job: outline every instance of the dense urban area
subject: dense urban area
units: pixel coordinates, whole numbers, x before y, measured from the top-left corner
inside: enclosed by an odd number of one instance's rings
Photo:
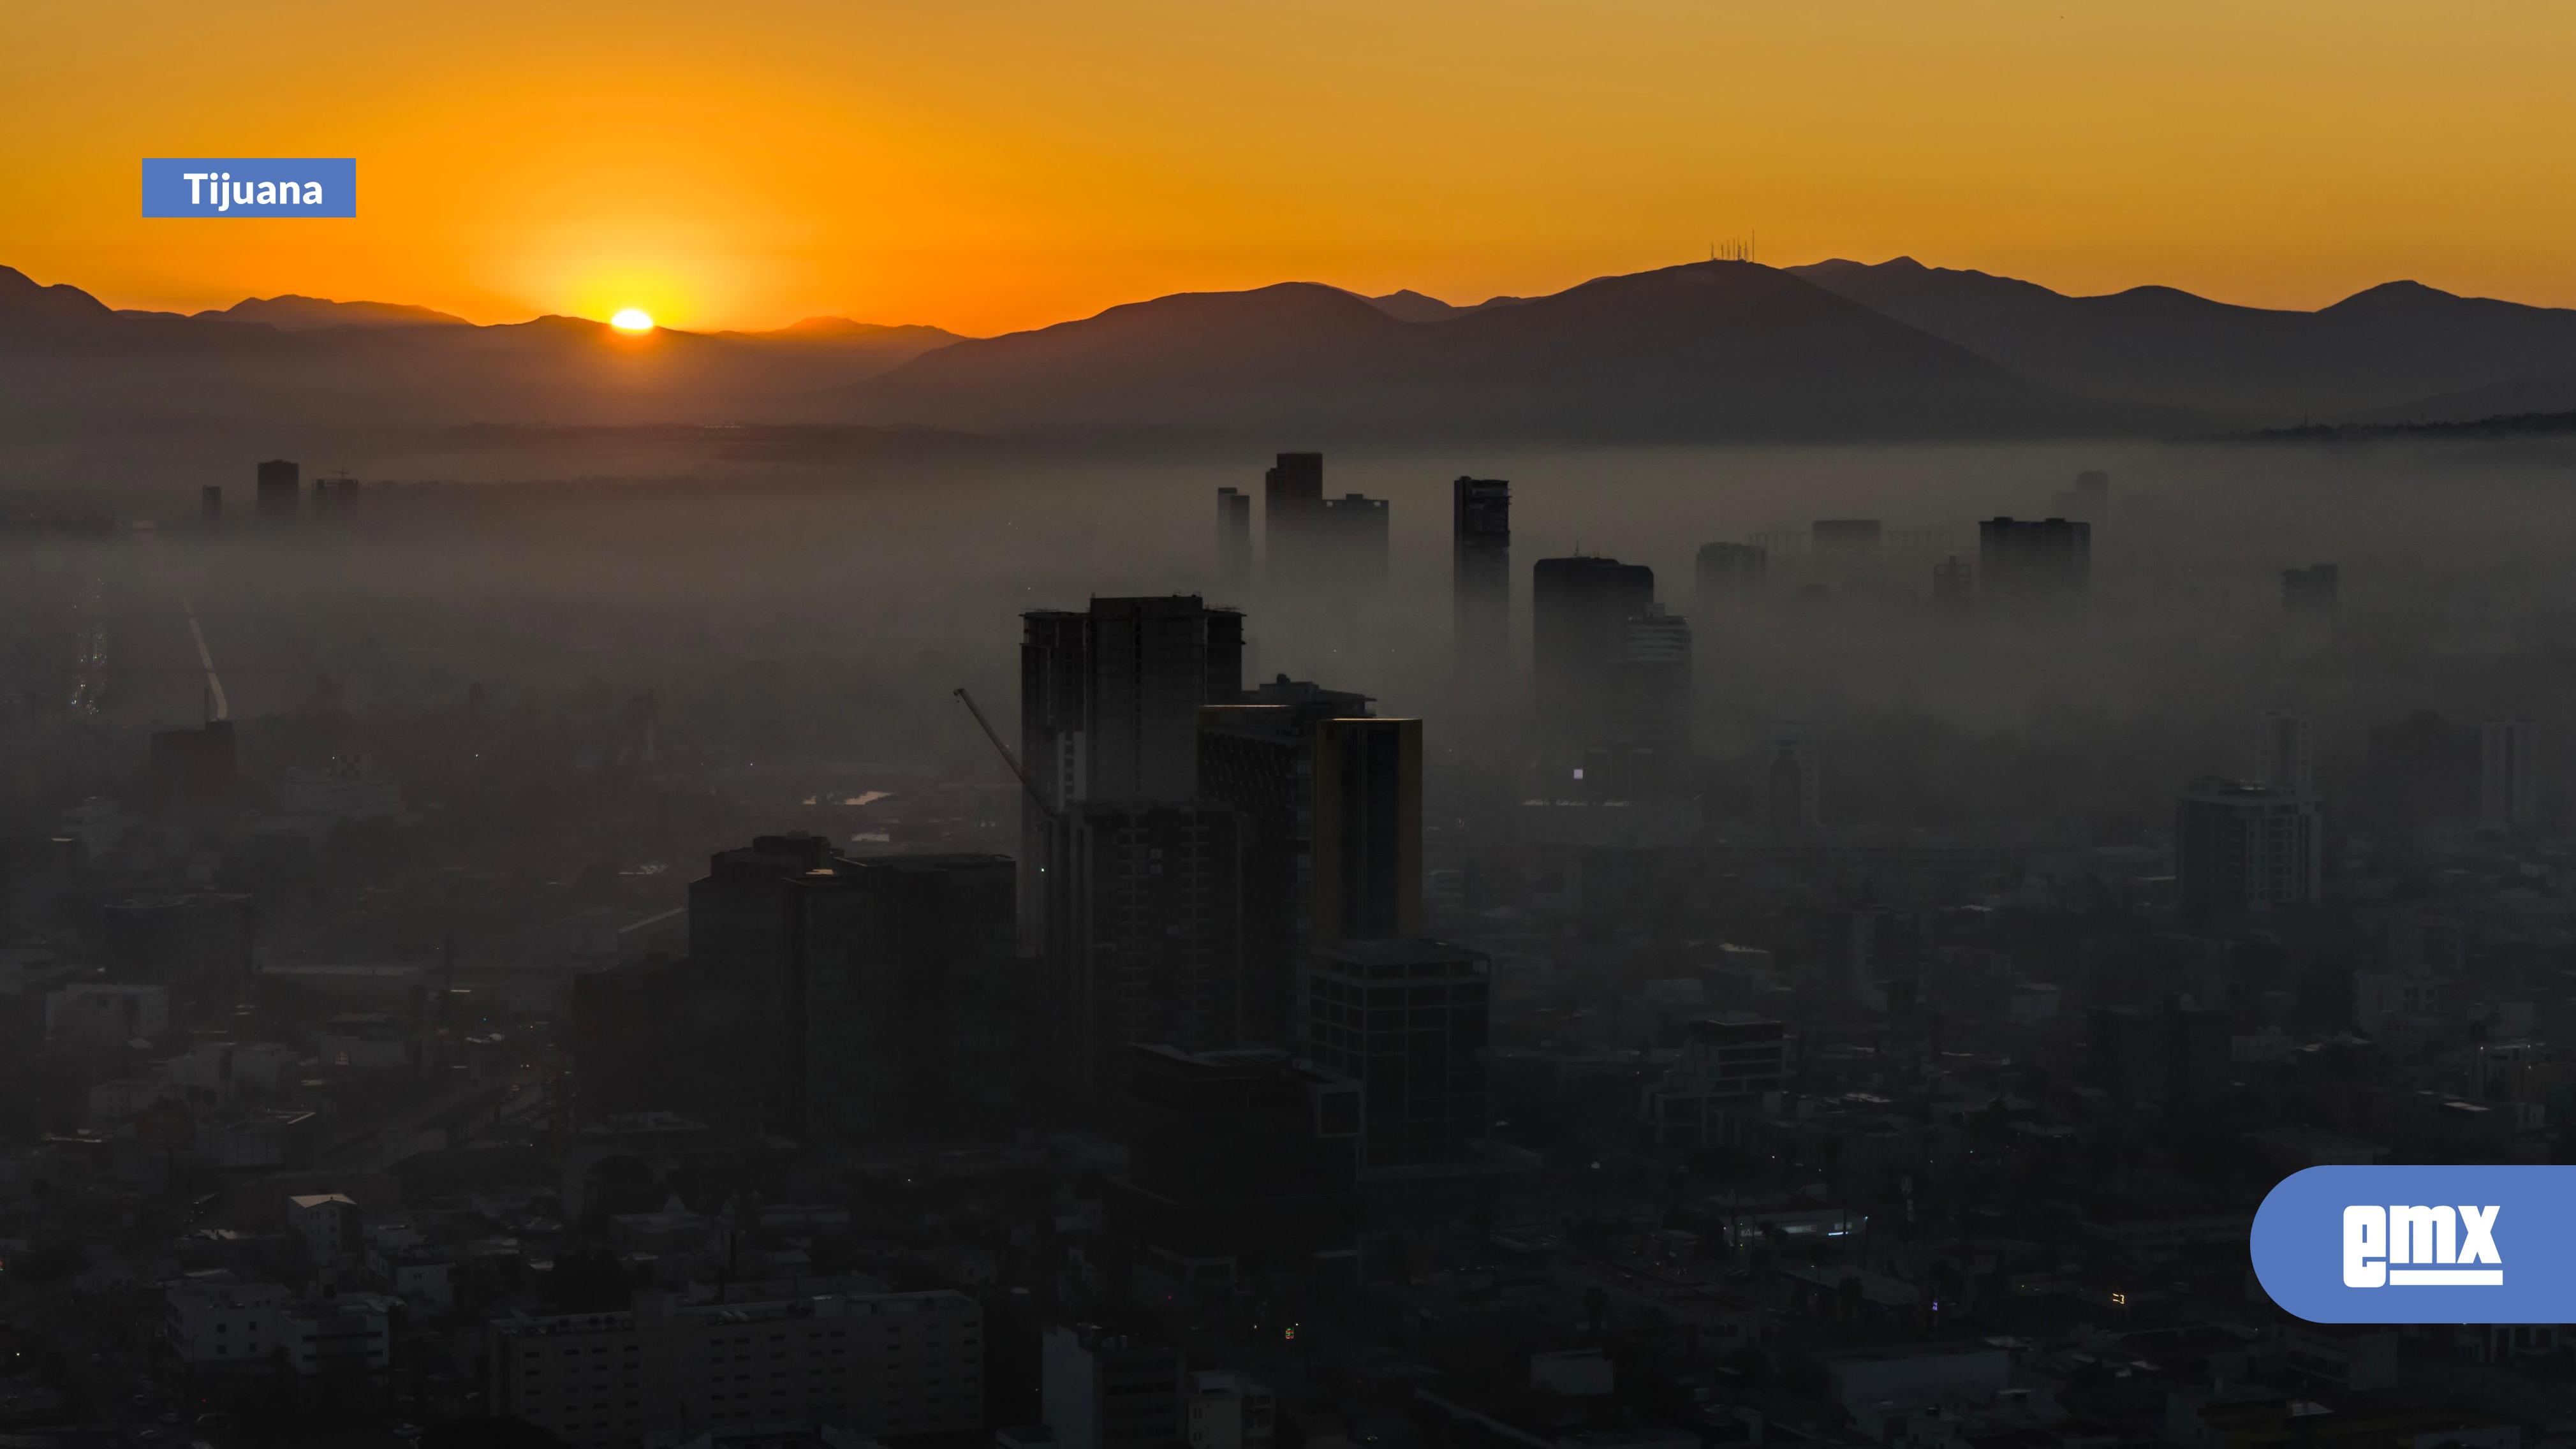
[[[21,512],[0,527],[0,1381],[0,1445],[890,1446],[894,1449],[2136,1449],[2525,1449],[2576,1442],[2576,1348],[2550,1326],[2324,1327],[2282,1313],[2248,1270],[2248,1225],[2272,1184],[2314,1164],[2568,1161],[2576,1098],[2573,820],[2540,724],[2576,678],[2546,616],[2488,630],[2470,589],[2346,588],[2352,563],[2263,532],[2224,568],[2192,554],[2189,501],[2074,467],[2011,515],[1948,523],[1831,516],[1661,540],[1656,564],[1514,544],[1514,503],[1561,480],[1455,478],[1430,556],[1392,547],[1389,501],[1327,487],[1322,454],[1284,452],[1160,496],[1194,544],[1158,586],[1153,555],[1008,604],[1018,629],[909,645],[903,618],[803,602],[726,616],[747,637],[879,627],[878,664],[715,651],[683,600],[611,620],[461,562],[520,517],[474,488],[378,484],[252,459],[151,520]],[[1060,543],[1076,572],[1120,526],[1107,506]],[[621,664],[654,652],[715,661],[651,676]],[[421,601],[451,587],[482,602],[451,619]]]

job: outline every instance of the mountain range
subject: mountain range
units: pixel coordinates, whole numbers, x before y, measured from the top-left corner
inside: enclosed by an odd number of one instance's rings
[[[993,339],[821,317],[772,331],[623,333],[560,315],[488,326],[408,304],[279,296],[191,314],[112,310],[84,291],[0,267],[0,437],[215,422],[348,424],[794,422],[1025,432],[1193,431],[1318,444],[1349,438],[1508,438],[1603,441],[2165,435],[2300,423],[2441,421],[2576,408],[2576,312],[2457,295],[2394,281],[2313,312],[2238,307],[2164,287],[2073,297],[2025,281],[1898,260],[1778,267],[1718,260],[1595,279],[1550,295],[1454,305],[1412,290],[1371,297],[1312,282],[1163,297]]]

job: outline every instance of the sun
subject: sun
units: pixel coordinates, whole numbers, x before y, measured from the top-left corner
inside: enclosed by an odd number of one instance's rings
[[[638,334],[653,330],[656,324],[649,314],[638,308],[629,307],[619,311],[611,318],[611,326],[622,332]]]

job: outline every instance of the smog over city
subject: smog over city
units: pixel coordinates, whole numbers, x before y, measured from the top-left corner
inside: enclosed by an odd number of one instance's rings
[[[2553,183],[2575,166],[2559,13],[2045,8],[1723,16],[1679,4],[1101,11],[469,6],[444,34],[260,3],[223,23],[147,0],[154,29],[68,11],[31,20],[0,73],[18,123],[0,196],[0,1446],[577,1446],[581,1449],[2260,1449],[2551,1449],[2576,1434],[2575,1258],[2556,1245],[2576,1176],[2576,301]],[[262,96],[217,85],[233,61],[310,79]]]

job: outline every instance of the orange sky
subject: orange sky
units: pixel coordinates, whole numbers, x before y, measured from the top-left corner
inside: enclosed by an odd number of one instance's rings
[[[0,262],[124,305],[191,309],[284,291],[426,303],[485,322],[640,304],[671,325],[769,327],[818,313],[986,332],[1044,323],[1155,293],[1300,278],[1469,300],[1703,256],[1710,240],[1759,231],[1763,261],[1909,255],[2090,292],[2161,281],[2237,302],[2311,307],[2391,277],[2524,300],[2576,306],[2575,6],[2544,0],[2438,7],[2381,0],[1846,0],[1826,5],[1694,0],[1165,0],[728,3],[458,0],[438,8],[121,0],[16,8],[0,58]],[[138,161],[144,155],[356,155],[357,221],[139,220]]]

